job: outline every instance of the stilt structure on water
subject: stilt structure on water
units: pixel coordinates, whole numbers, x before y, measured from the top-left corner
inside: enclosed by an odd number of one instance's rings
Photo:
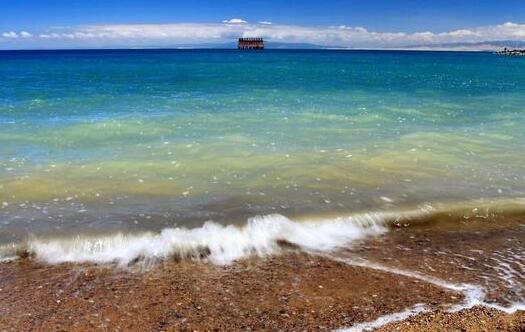
[[[238,49],[248,50],[252,49],[256,50],[260,50],[264,49],[264,43],[263,38],[239,38],[238,41]]]

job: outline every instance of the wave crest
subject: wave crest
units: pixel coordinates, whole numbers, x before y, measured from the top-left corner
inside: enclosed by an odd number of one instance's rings
[[[244,226],[224,225],[209,221],[200,227],[190,229],[182,227],[167,228],[158,233],[148,232],[140,234],[119,233],[97,236],[84,234],[71,237],[55,238],[33,237],[21,243],[0,247],[0,262],[27,256],[50,264],[67,263],[113,263],[127,265],[140,261],[154,261],[172,259],[192,259],[205,260],[215,264],[223,265],[253,255],[262,256],[278,253],[286,247],[293,247],[304,251],[325,253],[348,245],[354,241],[385,233],[391,228],[408,227],[503,227],[525,213],[525,198],[488,201],[483,200],[450,204],[419,205],[417,209],[401,211],[371,212],[343,217],[299,222],[278,214],[250,218]]]
[[[8,258],[24,256],[28,256],[47,263],[54,264],[70,262],[79,263],[117,263],[121,265],[128,265],[138,261],[145,261],[175,259],[204,259],[212,263],[223,265],[253,255],[262,256],[279,253],[285,245],[308,251],[328,251],[347,245],[356,240],[386,232],[385,215],[380,213],[369,213],[363,215],[308,222],[295,222],[281,215],[260,216],[252,218],[242,227],[231,225],[224,226],[213,222],[207,222],[202,227],[190,229],[184,228],[167,228],[158,233],[128,234],[119,233],[111,235],[97,236],[82,235],[66,238],[33,238],[20,245],[5,247],[0,252],[0,257]]]

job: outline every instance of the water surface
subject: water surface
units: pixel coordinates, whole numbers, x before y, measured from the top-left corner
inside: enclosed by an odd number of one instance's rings
[[[436,203],[456,203],[482,199],[490,201],[523,197],[525,190],[525,60],[486,53],[337,51],[281,51],[245,52],[233,50],[103,50],[95,51],[0,51],[0,241],[5,244],[32,236],[164,229],[175,226],[195,227],[209,220],[223,224],[244,223],[248,217],[278,213],[292,218],[315,214],[345,215],[359,213],[413,209]]]

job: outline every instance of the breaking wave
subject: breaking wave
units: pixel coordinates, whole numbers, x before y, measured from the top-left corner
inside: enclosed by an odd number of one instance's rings
[[[278,214],[254,217],[248,220],[244,226],[224,225],[210,221],[197,228],[178,227],[165,229],[160,232],[145,232],[140,234],[120,233],[97,235],[82,234],[68,237],[32,237],[22,242],[0,246],[0,263],[23,257],[27,257],[50,264],[68,263],[112,263],[127,265],[139,262],[152,262],[172,259],[176,260],[185,259],[204,260],[221,266],[246,257],[276,254],[287,248],[320,253],[327,253],[333,250],[350,245],[352,242],[388,232],[389,228],[455,223],[460,219],[463,228],[465,220],[495,218],[499,215],[506,217],[525,212],[525,199],[520,199],[499,201],[459,203],[454,205],[424,205],[412,210],[384,212],[371,212],[342,217],[302,221],[295,221]]]
[[[23,256],[29,256],[37,260],[52,264],[71,262],[80,263],[84,262],[97,263],[115,263],[126,265],[139,261],[150,261],[172,259],[203,259],[215,264],[228,264],[236,260],[253,255],[261,256],[278,253],[285,247],[295,247],[299,249],[326,252],[349,244],[354,241],[370,236],[382,234],[388,229],[384,226],[387,215],[378,212],[354,216],[307,222],[295,222],[281,215],[272,215],[251,218],[243,227],[231,225],[224,226],[213,222],[207,222],[202,227],[190,229],[184,228],[167,228],[158,233],[128,234],[119,233],[111,235],[97,236],[77,236],[66,238],[32,238],[23,243],[0,248],[0,258],[7,260]]]

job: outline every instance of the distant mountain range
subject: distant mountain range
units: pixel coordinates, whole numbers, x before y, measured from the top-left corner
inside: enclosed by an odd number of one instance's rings
[[[325,49],[328,47],[307,43],[289,43],[271,42],[265,41],[265,48],[270,49]],[[193,44],[189,44],[175,45],[174,48],[188,48],[197,49],[201,48],[212,49],[237,49],[237,42],[230,42],[228,43],[209,43]]]
[[[525,41],[497,40],[499,41],[468,42],[460,43],[424,44],[405,46],[382,49],[413,50],[432,50],[455,51],[495,51],[500,50],[506,47],[512,49],[525,48]],[[358,49],[360,48],[336,46],[325,46],[308,43],[288,43],[267,41],[264,46],[268,49]],[[230,42],[228,43],[211,43],[195,44],[177,45],[173,48],[186,48],[197,49],[201,48],[218,49],[233,49],[237,48],[237,42]]]
[[[433,51],[498,51],[504,48],[515,49],[525,49],[525,41],[499,40],[495,41],[469,42],[457,43],[425,44],[378,48],[349,47],[337,46],[325,46],[308,43],[287,43],[266,41],[265,44],[266,49],[342,49],[355,50],[364,49],[387,50],[410,50]],[[145,47],[143,46],[138,48],[145,49],[170,48],[175,49],[237,49],[237,42],[228,42],[226,43],[211,43],[189,44],[182,44],[158,46],[153,45]]]
[[[439,50],[462,51],[495,51],[500,50],[504,48],[515,49],[520,49],[525,48],[525,41],[498,40],[498,41],[469,42],[461,43],[454,43],[432,44],[415,45],[406,47],[406,49],[415,50]]]

